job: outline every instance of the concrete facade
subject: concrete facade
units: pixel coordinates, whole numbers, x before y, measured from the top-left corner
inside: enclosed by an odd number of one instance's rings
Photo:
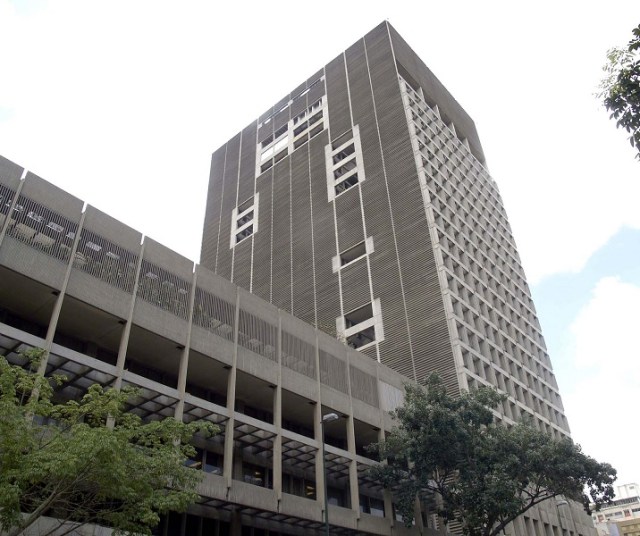
[[[183,420],[206,419],[220,425],[221,433],[210,440],[197,442],[198,454],[189,464],[203,471],[202,500],[186,515],[170,515],[159,528],[158,535],[313,534],[323,523],[321,416],[334,411],[342,418],[326,425],[328,490],[332,533],[401,534],[408,532],[393,518],[391,499],[366,474],[373,461],[363,447],[382,438],[391,425],[388,412],[402,402],[404,376],[350,349],[331,337],[121,223],[9,161],[0,156],[0,353],[16,364],[25,364],[20,352],[37,346],[50,351],[41,371],[64,374],[69,380],[55,395],[64,399],[78,398],[93,383],[116,386],[131,385],[141,390],[131,409],[147,420],[172,416]]]

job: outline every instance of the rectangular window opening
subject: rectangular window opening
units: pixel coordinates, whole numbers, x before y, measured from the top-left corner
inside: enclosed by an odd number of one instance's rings
[[[254,198],[250,197],[238,206],[238,214],[241,214],[253,206],[254,202]]]
[[[244,229],[236,234],[236,243],[239,243],[253,234],[253,225],[250,225]]]
[[[351,144],[333,156],[333,164],[337,164],[351,155],[355,153],[355,145]]]
[[[373,318],[373,308],[371,302],[345,315],[345,325],[347,329],[355,326],[372,318]]]
[[[293,133],[295,137],[296,136],[300,134],[309,127],[308,123],[305,120],[305,122],[301,124],[301,125],[294,129]]]
[[[340,254],[340,258],[341,266],[348,264],[362,257],[366,254],[366,245],[364,241],[344,251]]]
[[[351,188],[358,183],[358,173],[353,174],[353,175],[336,185],[335,188],[336,196]]]
[[[238,219],[237,226],[239,228],[243,226],[245,224],[253,220],[253,216],[254,216],[253,210],[252,210],[246,214]]]
[[[296,149],[303,145],[307,142],[309,138],[308,135],[304,135],[299,139],[294,142],[294,149]]]
[[[336,180],[340,178],[357,167],[357,164],[355,160],[352,160],[334,170],[333,175]]]
[[[376,341],[375,340],[375,330],[374,326],[372,326],[348,337],[347,336],[346,345],[354,349],[357,349]]]
[[[310,132],[309,137],[312,138],[324,130],[324,128],[323,124],[320,124],[312,129]]]

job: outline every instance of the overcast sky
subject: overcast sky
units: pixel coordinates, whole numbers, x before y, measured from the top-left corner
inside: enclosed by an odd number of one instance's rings
[[[491,174],[499,184],[539,312],[574,438],[587,453],[618,468],[621,483],[640,480],[636,438],[640,374],[640,350],[636,340],[640,319],[640,166],[622,132],[618,132],[594,97],[608,47],[626,44],[640,19],[640,1],[582,2],[444,1],[392,2],[326,1],[309,7],[303,2],[227,2],[199,1],[0,1],[0,154],[192,259],[198,260],[211,153],[283,96],[384,19],[391,22],[476,121]]]

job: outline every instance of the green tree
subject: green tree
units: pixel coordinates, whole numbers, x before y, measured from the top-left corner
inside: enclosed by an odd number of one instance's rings
[[[492,411],[504,397],[493,389],[483,388],[455,397],[448,395],[438,376],[432,376],[425,387],[407,385],[404,405],[392,413],[398,424],[385,442],[373,446],[387,462],[374,468],[372,473],[387,488],[393,490],[396,507],[408,525],[412,522],[416,497],[422,500],[436,499],[438,514],[447,522],[455,520],[460,523],[465,534],[472,536],[497,536],[507,524],[537,504],[560,495],[582,502],[588,509],[590,501],[598,505],[611,499],[616,472],[610,465],[598,462],[582,453],[580,447],[568,439],[557,440],[523,423],[508,427],[496,422]]]
[[[171,418],[144,424],[137,415],[126,412],[127,401],[135,394],[135,390],[106,389],[99,385],[92,385],[80,401],[55,402],[55,387],[65,381],[63,377],[45,378],[8,362],[4,357],[0,357],[0,532],[15,536],[46,515],[58,520],[58,529],[67,521],[74,529],[88,522],[113,527],[117,533],[148,534],[159,521],[159,514],[170,510],[182,511],[199,497],[195,490],[203,474],[187,468],[184,462],[196,452],[189,442],[196,433],[210,435],[218,431],[209,422],[184,424]],[[26,353],[35,369],[42,354],[41,349]]]
[[[601,90],[598,96],[603,102],[606,108],[610,113],[611,118],[616,120],[617,127],[626,130],[629,134],[630,145],[638,151],[636,157],[640,160],[640,24],[632,31],[633,37],[625,48],[616,48],[609,51],[607,55],[608,61],[604,68],[606,75],[601,84]]]

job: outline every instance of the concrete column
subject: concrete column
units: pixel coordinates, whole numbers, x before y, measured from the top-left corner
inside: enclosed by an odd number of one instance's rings
[[[389,519],[392,527],[395,523],[395,519],[393,515],[393,506],[392,495],[389,490],[385,489],[383,492],[383,497],[385,513],[385,518]],[[378,432],[378,442],[381,442],[385,440],[385,433],[382,426]]]
[[[279,502],[282,498],[282,386],[282,361],[281,357],[282,339],[282,325],[280,313],[278,314],[278,327],[276,347],[276,353],[279,366],[277,384],[274,390],[273,397],[273,407],[274,425],[276,429],[276,437],[274,438],[272,459],[273,489]]]
[[[79,241],[87,212],[82,212],[75,236],[74,240],[62,285],[54,306],[45,339],[45,353],[37,371],[39,375],[45,375],[49,355],[59,320],[61,311],[72,269]]]
[[[355,437],[354,420],[351,414],[347,419],[347,444],[348,450],[352,458],[349,463],[349,482],[351,502],[351,509],[355,511],[358,518],[360,518],[359,499],[359,492],[357,466],[357,463],[355,459],[356,453],[356,444]]]
[[[1,247],[8,228],[18,199],[24,183],[22,179],[19,183],[10,205],[9,209],[6,215],[5,220],[0,231],[0,247]]]
[[[239,511],[235,510],[231,512],[229,536],[241,536],[242,531],[241,516]]]
[[[324,493],[325,486],[324,485],[325,480],[323,468],[323,441],[321,420],[322,418],[322,407],[320,402],[318,401],[314,408],[314,436],[318,445],[318,449],[316,453],[315,465],[316,485],[316,499],[321,507],[322,511],[324,511],[325,498]]]
[[[117,376],[114,386],[116,389],[120,389],[122,385],[122,377],[126,360],[126,356],[131,329],[139,282],[141,267],[145,246],[143,241],[139,250],[133,289],[128,313],[125,322],[119,345],[118,355],[116,364]]]
[[[195,297],[195,292],[197,281],[196,272],[194,271],[192,279],[192,285],[189,300],[189,312],[188,323],[185,346],[181,354],[177,387],[179,395],[179,398],[176,407],[174,416],[177,421],[182,421],[183,417],[185,396],[190,347],[191,332],[192,326],[194,301]]]
[[[226,423],[224,447],[223,474],[226,482],[227,488],[231,488],[233,477],[233,453],[235,418],[235,398],[236,388],[237,366],[238,342],[240,304],[240,294],[238,290],[236,292],[236,306],[234,324],[234,343],[232,360],[232,364],[229,375],[227,393],[227,409],[230,417]]]

